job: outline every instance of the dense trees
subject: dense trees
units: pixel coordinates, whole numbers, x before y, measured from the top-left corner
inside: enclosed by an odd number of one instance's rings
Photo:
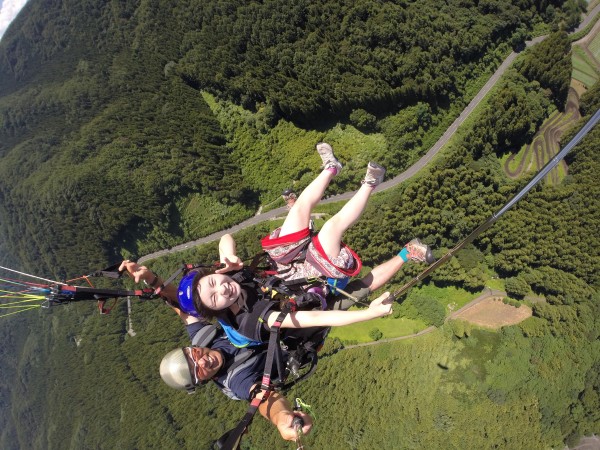
[[[505,280],[505,289],[508,295],[514,298],[522,298],[529,293],[530,287],[528,283],[521,277],[512,277]]]
[[[0,226],[9,253],[17,256],[23,266],[60,276],[76,274],[119,258],[119,248],[124,247],[135,253],[172,245],[189,233],[191,223],[174,221],[193,192],[221,204],[251,203],[240,180],[240,170],[232,162],[219,126],[201,96],[167,69],[167,57],[178,58],[172,43],[178,40],[175,29],[160,41],[151,34],[167,28],[170,16],[145,4],[137,8],[127,4],[93,5],[89,2],[76,2],[69,25],[57,16],[51,19],[39,18],[34,10],[16,35],[3,40],[1,51],[30,65],[42,65],[47,73],[45,81],[31,82],[34,70],[14,71],[0,82],[0,91],[5,93],[1,101],[0,148],[2,181],[0,185],[2,219]],[[59,47],[43,52],[51,43],[37,35],[36,21],[46,21],[45,33],[63,34],[69,49]],[[247,209],[233,208],[234,214],[205,228],[208,233],[248,215]],[[37,50],[21,55],[20,47],[31,37]],[[141,248],[132,232],[144,231],[147,237]],[[89,14],[97,14],[101,19],[89,24]],[[143,30],[149,37],[142,40],[136,35]]]
[[[226,0],[212,2],[197,12],[201,29],[191,31],[185,36],[189,46],[178,68],[185,78],[222,96],[251,108],[258,102],[268,100],[284,117],[316,123],[323,120],[323,114],[336,117],[345,117],[358,107],[372,113],[385,112],[419,99],[435,103],[447,101],[449,96],[463,91],[464,83],[479,72],[480,58],[502,41],[508,41],[512,33],[529,19],[531,2],[522,2],[517,6],[504,2],[417,2],[383,3],[366,0],[355,2],[339,0],[318,4],[302,1],[292,3],[277,0],[239,5]]]
[[[307,152],[319,138],[318,131],[288,145],[289,175],[273,175],[278,159],[273,153],[289,135],[286,123],[259,146],[247,146],[249,133],[270,133],[281,117],[324,127],[328,118],[348,120],[364,131],[381,130],[384,139],[356,150],[348,157],[357,161],[380,160],[393,175],[419,157],[432,129],[444,125],[450,101],[459,106],[471,83],[494,66],[514,32],[542,19],[546,6],[528,0],[520,3],[466,1],[384,3],[368,1],[289,2],[278,0],[242,5],[230,1],[146,2],[97,3],[90,1],[31,3],[4,37],[0,46],[0,155],[2,162],[2,231],[7,251],[29,268],[59,274],[81,273],[79,258],[95,266],[118,257],[119,252],[135,256],[231,225],[252,214],[263,192],[297,180],[300,189],[305,183]],[[197,88],[213,91],[218,98],[231,100],[257,113],[253,130],[226,146],[229,125],[215,122]],[[336,182],[336,188],[347,190],[356,174],[352,164]],[[506,108],[525,107],[524,92],[508,96]],[[536,109],[513,130],[518,135],[526,128],[525,120],[539,120]],[[141,240],[129,231],[138,226],[147,238]],[[500,145],[511,137],[498,136]],[[198,221],[198,210],[206,214]]]
[[[563,109],[567,98],[572,69],[571,56],[571,44],[566,32],[555,32],[539,44],[530,49],[518,65],[519,70],[530,80],[537,80],[543,87],[551,90],[553,99],[555,104],[559,109]]]
[[[466,102],[466,85],[493,67],[506,42],[520,41],[535,22],[565,18],[560,1],[354,2],[177,2],[113,2],[99,4],[91,1],[32,3],[0,44],[0,259],[60,275],[83,271],[119,257],[118,251],[143,252],[223,228],[252,213],[262,192],[306,185],[319,163],[311,148],[327,133],[347,166],[332,188],[349,190],[370,158],[384,162],[393,174],[411,162],[450,116],[451,108]],[[422,318],[442,329],[415,340],[341,351],[339,343],[331,343],[316,375],[296,390],[317,412],[317,430],[308,444],[315,448],[465,448],[541,448],[556,447],[598,430],[600,253],[597,180],[600,133],[598,126],[569,156],[569,174],[559,186],[540,186],[489,230],[433,275],[431,282],[479,291],[492,273],[508,279],[506,289],[522,295],[528,289],[547,300],[533,305],[534,317],[498,333],[476,330],[459,321],[444,326],[444,306],[425,295],[410,295],[394,314]],[[0,323],[2,378],[0,382],[0,448],[45,448],[205,448],[243,415],[244,404],[229,402],[211,385],[193,397],[171,391],[161,384],[155,371],[163,354],[187,340],[175,316],[158,302],[134,303],[135,338],[125,334],[125,307],[117,307],[109,317],[94,316],[91,304],[29,314]],[[386,259],[415,235],[435,247],[438,256],[472,231],[524,184],[504,177],[497,157],[526,143],[560,98],[567,66],[564,34],[556,33],[501,82],[485,106],[437,163],[403,186],[375,196],[364,217],[346,236],[370,267]],[[151,263],[164,276],[184,262],[212,262],[217,255],[215,243]],[[244,448],[285,448],[271,428],[258,418]],[[258,252],[258,239],[274,225],[267,223],[235,235],[245,259]],[[582,112],[590,114],[599,107],[596,87],[582,98]],[[406,265],[391,287],[420,271],[418,265]],[[326,118],[347,119],[361,130],[342,123],[329,130]],[[218,98],[199,94],[198,88],[209,89]],[[335,213],[338,204],[320,210]]]

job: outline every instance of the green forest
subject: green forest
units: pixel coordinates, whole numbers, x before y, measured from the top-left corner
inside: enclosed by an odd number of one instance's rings
[[[315,168],[313,146],[338,124],[356,128],[363,143],[348,135],[352,145],[343,143],[342,157],[352,161],[334,188],[345,192],[359,179],[369,158],[377,158],[392,175],[409,166],[445,129],[509,50],[535,32],[550,31],[565,22],[575,2],[497,1],[452,1],[439,8],[439,2],[328,1],[323,3],[278,1],[252,2],[245,6],[232,1],[134,2],[57,1],[28,3],[0,44],[0,174],[2,257],[32,271],[69,278],[125,255],[136,257],[217,231],[251,216],[260,205],[274,200],[282,187],[294,180],[300,189]],[[242,116],[237,138],[231,139],[232,111],[219,122],[207,94],[257,114],[251,119]],[[196,211],[215,211],[198,224]],[[368,141],[375,132],[380,140]]]
[[[531,140],[545,119],[564,108],[571,70],[570,33],[585,5],[576,1],[338,1],[312,2],[207,0],[120,2],[30,0],[0,42],[0,264],[48,277],[71,277],[207,235],[251,217],[261,205],[278,204],[282,188],[302,189],[319,170],[314,144],[323,139],[332,143],[345,167],[327,194],[354,190],[369,159],[383,163],[392,177],[410,166],[438,139],[513,48],[523,52],[438,157],[409,181],[373,196],[363,217],[345,236],[345,241],[358,250],[368,271],[416,236],[432,246],[439,258],[527,184],[527,179],[508,179],[499,161]],[[289,392],[312,406],[316,426],[306,441],[307,448],[396,449],[472,448],[543,449],[575,445],[580,437],[600,432],[600,188],[598,183],[600,130],[598,126],[568,155],[568,174],[560,184],[541,183],[499,221],[422,284],[476,294],[493,282],[533,309],[533,316],[517,325],[494,331],[444,319],[449,312],[417,286],[385,321],[409,317],[437,330],[417,338],[354,349],[337,339],[327,340],[316,374]],[[2,376],[0,380],[0,448],[83,449],[207,448],[242,417],[246,404],[230,401],[211,384],[192,397],[167,388],[156,370],[164,353],[187,342],[179,319],[158,300],[135,301],[132,318],[135,336],[128,335],[127,306],[121,301],[108,316],[100,316],[92,302],[26,312],[0,320]],[[216,242],[146,263],[165,278],[183,262],[213,262],[217,257]],[[291,448],[264,419],[256,418],[241,447],[247,450]],[[251,258],[274,223],[266,222],[235,234],[241,258]],[[563,146],[600,106],[597,84],[580,99],[581,120],[560,139]],[[408,264],[386,289],[394,290],[423,268]],[[549,38],[525,51],[523,41],[546,33]],[[317,208],[327,216],[342,207],[336,203]],[[541,302],[522,300],[527,294],[543,298]]]

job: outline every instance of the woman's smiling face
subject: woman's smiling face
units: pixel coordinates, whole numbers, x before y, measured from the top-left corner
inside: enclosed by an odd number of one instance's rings
[[[239,284],[226,274],[211,274],[201,278],[198,285],[200,300],[205,307],[212,310],[222,310],[227,308],[234,304],[241,296],[241,288]]]

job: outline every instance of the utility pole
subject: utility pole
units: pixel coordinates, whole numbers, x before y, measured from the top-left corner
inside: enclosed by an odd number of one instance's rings
[[[128,334],[133,337],[136,335],[135,331],[133,330],[131,314],[131,298],[129,295],[127,298],[128,319]]]

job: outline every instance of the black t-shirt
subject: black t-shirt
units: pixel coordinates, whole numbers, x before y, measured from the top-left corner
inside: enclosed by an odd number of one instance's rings
[[[233,328],[233,330],[252,342],[245,345],[255,345],[261,343],[268,342],[269,336],[269,330],[267,324],[267,319],[270,313],[278,308],[278,303],[262,299],[258,292],[259,288],[255,282],[239,284],[246,294],[246,300],[244,305],[240,311],[235,315],[228,309],[219,319],[230,339],[235,345],[244,346],[242,339],[230,331],[227,327]]]

